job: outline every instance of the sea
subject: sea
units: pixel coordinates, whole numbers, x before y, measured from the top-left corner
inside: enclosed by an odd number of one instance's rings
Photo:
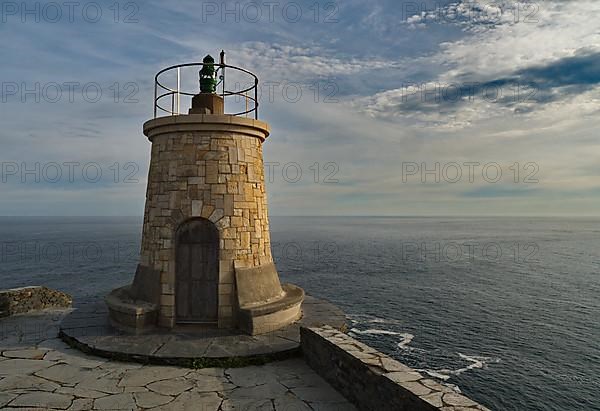
[[[270,217],[272,252],[282,281],[301,285],[308,294],[334,302],[348,314],[350,335],[495,410],[533,411],[537,410],[570,411],[600,410],[600,219],[581,218],[329,217]],[[142,219],[137,217],[0,217],[0,289],[40,284],[72,294],[76,301],[104,295],[114,288],[131,282],[138,259]]]

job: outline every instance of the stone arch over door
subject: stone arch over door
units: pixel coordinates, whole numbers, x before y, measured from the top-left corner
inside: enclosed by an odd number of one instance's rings
[[[216,324],[218,320],[219,251],[219,233],[217,227],[209,220],[202,218],[195,218],[182,223],[176,231],[175,252],[175,322],[180,323]]]

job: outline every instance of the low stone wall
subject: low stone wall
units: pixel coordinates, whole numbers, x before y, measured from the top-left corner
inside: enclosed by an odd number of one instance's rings
[[[3,317],[38,310],[49,308],[69,308],[72,304],[72,298],[68,294],[40,286],[27,287],[4,290],[0,291],[0,317]]]
[[[301,347],[306,362],[327,381],[361,410],[432,411],[436,410],[449,411],[490,410],[457,393],[451,389],[423,376],[414,370],[339,331],[329,326],[311,328],[301,328]]]

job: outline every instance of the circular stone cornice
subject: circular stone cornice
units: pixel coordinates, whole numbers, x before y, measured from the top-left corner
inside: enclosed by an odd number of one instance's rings
[[[194,114],[183,115],[178,115],[161,117],[147,121],[143,126],[143,132],[151,142],[154,137],[164,134],[176,132],[186,132],[201,131],[242,134],[257,138],[263,141],[270,135],[270,126],[265,122],[253,119],[230,115]]]

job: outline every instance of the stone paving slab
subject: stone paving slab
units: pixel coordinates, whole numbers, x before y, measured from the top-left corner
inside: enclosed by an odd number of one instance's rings
[[[69,346],[54,335],[50,335],[31,325],[44,325],[44,330],[55,329],[61,315],[42,313],[0,319],[0,329],[9,320],[13,331],[0,335],[0,408],[8,410],[129,410],[274,411],[356,411],[355,407],[348,402],[299,358],[273,362],[265,365],[240,368],[210,368],[194,369],[113,361],[85,354]],[[31,333],[21,332],[26,329]]]
[[[141,334],[129,334],[110,325],[106,306],[103,300],[92,300],[79,303],[73,311],[61,323],[59,336],[70,345],[87,353],[109,358],[155,364],[209,366],[230,366],[243,359],[243,363],[261,363],[293,357],[300,354],[300,326],[320,326],[326,324],[342,330],[346,325],[346,315],[337,307],[325,301],[307,295],[302,307],[303,317],[296,323],[263,335],[249,336],[237,331],[212,329],[196,329],[188,327],[182,327],[172,330],[157,328]]]

